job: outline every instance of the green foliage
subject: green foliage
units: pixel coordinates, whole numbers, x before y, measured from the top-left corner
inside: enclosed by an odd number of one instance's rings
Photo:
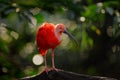
[[[56,49],[55,54],[56,52],[55,59],[56,67],[59,68],[66,70],[69,70],[74,72],[83,73],[91,75],[101,75],[119,78],[120,72],[119,68],[120,66],[119,58],[120,46],[120,13],[119,0],[106,0],[102,2],[90,0],[35,0],[18,0],[20,1],[12,0],[0,0],[0,75],[0,80],[15,80],[16,78],[20,78],[25,76],[28,75],[33,75],[38,73],[43,70],[43,66],[42,64],[38,66],[36,65],[32,62],[33,58],[38,52],[35,40],[36,32],[39,25],[46,21],[54,23],[64,23],[70,32],[70,33],[74,35],[74,36],[78,42],[79,46],[77,47],[74,45],[72,43],[66,36],[62,37],[64,38],[61,45]],[[51,53],[51,51],[49,51],[48,56],[48,66],[51,66],[51,60],[49,53]]]
[[[36,14],[35,17],[37,21],[37,24],[39,24],[45,21],[44,18],[44,16],[43,15],[39,13],[40,14]]]
[[[0,38],[0,44],[1,42],[0,50],[5,53],[8,53],[8,49],[6,43],[4,42],[5,41]]]

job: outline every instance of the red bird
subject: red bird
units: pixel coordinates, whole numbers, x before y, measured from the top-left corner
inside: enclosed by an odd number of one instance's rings
[[[54,63],[54,49],[61,43],[62,37],[61,39],[62,33],[64,33],[68,34],[68,36],[75,40],[71,35],[72,34],[68,33],[64,25],[65,24],[60,24],[62,23],[55,25],[54,24],[45,22],[45,23],[42,24],[38,29],[36,36],[36,40],[37,44],[40,54],[42,54],[44,56],[45,68],[47,70],[46,56],[48,49],[52,49],[52,56],[51,54],[52,58],[52,68],[56,70]]]

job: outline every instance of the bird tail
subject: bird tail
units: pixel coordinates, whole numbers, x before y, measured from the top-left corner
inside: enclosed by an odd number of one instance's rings
[[[41,55],[44,55],[42,56],[46,55],[47,51],[46,49],[39,49]]]

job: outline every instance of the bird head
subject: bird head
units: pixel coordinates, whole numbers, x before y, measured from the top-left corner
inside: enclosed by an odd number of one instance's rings
[[[65,31],[65,27],[64,24],[57,24],[56,26],[56,30],[60,35]]]
[[[61,24],[57,24],[56,26],[56,30],[59,35],[61,35],[63,33],[67,34],[71,40],[73,40],[78,46],[78,43],[74,37],[69,33],[65,27],[65,25],[60,23]]]

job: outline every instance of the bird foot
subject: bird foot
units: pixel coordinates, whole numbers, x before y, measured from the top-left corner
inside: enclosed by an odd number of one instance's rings
[[[59,70],[57,68],[53,67],[50,69],[58,72]]]
[[[48,68],[44,68],[46,69],[44,70],[48,75],[49,69]]]

